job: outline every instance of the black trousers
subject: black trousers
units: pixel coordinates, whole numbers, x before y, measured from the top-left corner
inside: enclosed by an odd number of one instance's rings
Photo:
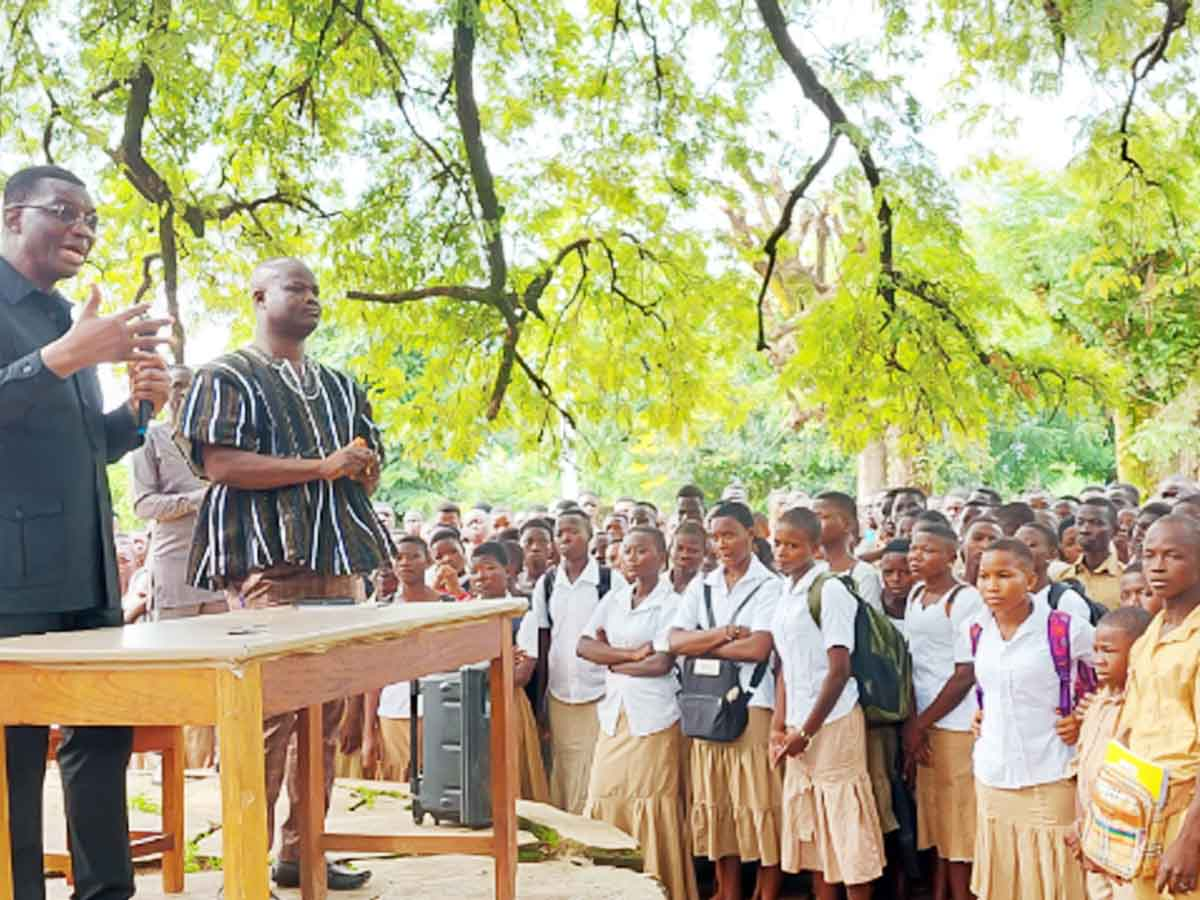
[[[130,856],[126,782],[126,773],[132,749],[132,729],[121,727],[63,728],[63,740],[56,757],[62,780],[69,841],[75,882],[74,900],[127,900],[134,895],[133,865]],[[45,881],[43,871],[43,792],[48,744],[48,728],[19,726],[6,728],[12,851],[15,892],[13,900],[45,900]],[[91,628],[113,623],[109,613],[90,612],[0,616],[0,637]]]

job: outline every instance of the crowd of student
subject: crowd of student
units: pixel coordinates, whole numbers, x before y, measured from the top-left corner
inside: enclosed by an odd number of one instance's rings
[[[455,601],[523,595],[530,605],[515,634],[522,795],[613,823],[640,840],[647,866],[674,899],[697,897],[693,856],[713,861],[717,900],[740,899],[742,863],[758,862],[756,898],[775,900],[786,872],[810,871],[816,897],[909,896],[913,879],[931,880],[935,898],[1014,900],[1199,896],[1200,800],[1193,801],[1200,751],[1200,487],[1175,477],[1146,504],[1129,484],[1088,488],[1077,497],[1030,496],[1008,503],[987,488],[933,499],[909,486],[888,491],[861,510],[845,493],[773,494],[766,515],[755,515],[735,485],[709,510],[699,489],[684,486],[672,511],[622,497],[607,509],[595,495],[521,511],[443,503],[428,523],[418,511],[376,510],[394,532],[396,563],[372,579],[379,602]],[[1111,737],[1169,773],[1169,790],[1158,833],[1140,877],[1119,881],[1082,851],[1079,835]],[[913,714],[899,726],[867,725],[852,664],[860,602],[877,608],[905,636],[911,657]],[[363,739],[343,739],[343,770],[401,779],[408,774],[410,710],[407,686],[397,685],[367,699]],[[732,676],[730,696],[749,697],[743,723],[719,740],[688,736],[687,679]],[[929,850],[937,864],[923,873],[916,852]]]

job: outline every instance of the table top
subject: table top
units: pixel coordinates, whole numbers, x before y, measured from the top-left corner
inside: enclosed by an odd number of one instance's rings
[[[0,639],[0,663],[96,666],[225,666],[283,655],[322,651],[342,644],[400,638],[422,631],[437,630],[494,618],[510,618],[522,615],[528,607],[522,598],[454,603],[418,603],[378,606],[280,607],[262,610],[241,610],[224,614],[112,628],[33,635]]]

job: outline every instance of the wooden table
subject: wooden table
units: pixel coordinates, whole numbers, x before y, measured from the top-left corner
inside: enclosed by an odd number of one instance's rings
[[[494,856],[496,900],[514,899],[517,861],[516,790],[516,738],[512,706],[513,660],[511,619],[526,611],[523,601],[499,600],[452,604],[340,607],[276,608],[110,629],[0,639],[0,725],[217,725],[220,742],[224,880],[226,900],[265,900],[269,898],[263,719],[299,709],[299,769],[306,799],[301,818],[302,898],[325,898],[325,851],[381,851],[419,854],[464,853]],[[321,704],[389,684],[490,659],[492,833],[393,837],[325,833]],[[5,742],[0,728],[0,898],[13,896]]]

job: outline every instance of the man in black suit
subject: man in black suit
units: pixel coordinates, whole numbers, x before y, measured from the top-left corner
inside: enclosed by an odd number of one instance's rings
[[[141,444],[136,411],[141,400],[151,401],[156,412],[166,401],[170,381],[155,348],[169,339],[156,334],[170,321],[142,319],[146,306],[136,306],[111,316],[99,316],[100,293],[96,286],[73,324],[69,304],[54,285],[79,273],[95,241],[98,222],[94,205],[81,179],[62,168],[45,165],[16,172],[6,183],[3,198],[3,237],[0,246],[0,637],[121,625],[121,612],[106,466]],[[129,854],[125,777],[132,741],[130,728],[66,728],[59,753],[77,900],[125,900],[134,894],[133,872]],[[15,900],[43,900],[45,891],[42,869],[42,788],[47,748],[46,727],[9,727],[6,732]],[[131,394],[129,401],[105,415],[96,365],[130,362]]]

